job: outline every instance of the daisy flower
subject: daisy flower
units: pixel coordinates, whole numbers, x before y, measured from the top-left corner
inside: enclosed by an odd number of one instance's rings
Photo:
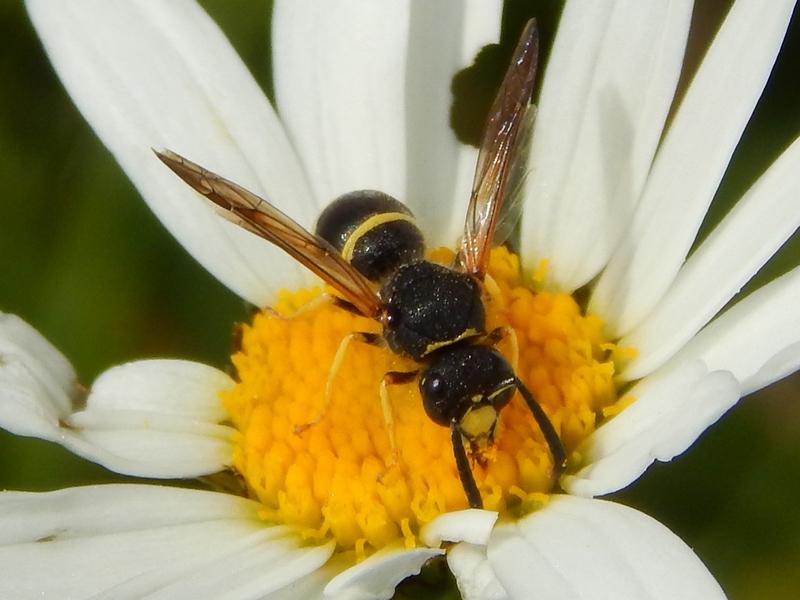
[[[693,552],[663,525],[636,510],[596,498],[629,485],[653,463],[680,454],[740,398],[793,372],[800,366],[800,270],[795,269],[719,313],[793,232],[800,218],[800,142],[792,143],[691,255],[697,231],[773,65],[795,2],[736,1],[668,124],[692,13],[691,1],[567,3],[544,75],[527,171],[519,257],[499,248],[492,255],[488,324],[513,330],[518,343],[499,342],[541,404],[569,452],[569,471],[555,483],[549,448],[519,397],[503,409],[496,442],[472,467],[486,510],[468,509],[446,430],[426,418],[415,385],[392,386],[394,450],[377,390],[385,372],[402,369],[402,359],[380,348],[351,343],[322,412],[330,367],[343,337],[376,325],[333,305],[310,273],[276,248],[223,220],[156,159],[150,148],[175,150],[266,199],[308,228],[329,200],[354,189],[379,188],[411,207],[439,259],[460,237],[477,152],[458,143],[448,127],[451,77],[499,34],[498,3],[433,4],[276,2],[273,24],[276,106],[274,110],[213,22],[190,0],[28,0],[27,7],[53,65],[74,101],[161,221],[201,264],[239,296],[263,310],[242,328],[234,378],[213,367],[180,360],[145,360],[110,368],[85,390],[67,359],[29,325],[11,314],[0,319],[0,426],[14,433],[53,441],[120,474],[167,479],[211,478],[215,492],[130,483],[38,493],[0,493],[0,590],[4,597],[390,598],[397,583],[444,555],[464,598],[716,598],[724,593]]]

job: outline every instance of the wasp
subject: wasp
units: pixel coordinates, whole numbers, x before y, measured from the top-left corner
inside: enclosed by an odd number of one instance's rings
[[[482,499],[471,469],[467,446],[474,457],[495,440],[500,412],[517,391],[521,394],[544,436],[553,457],[556,481],[566,467],[566,454],[555,428],[506,358],[495,347],[503,332],[487,331],[484,298],[486,273],[500,218],[500,210],[507,196],[519,196],[520,174],[527,151],[534,110],[531,103],[538,61],[538,31],[534,20],[528,21],[490,111],[482,140],[460,249],[451,267],[425,260],[425,240],[409,209],[398,200],[375,190],[359,190],[337,198],[322,212],[312,234],[269,203],[241,187],[172,152],[155,153],[177,175],[218,207],[224,217],[281,248],[333,287],[342,296],[334,301],[351,311],[377,321],[383,329],[380,334],[361,334],[361,342],[385,344],[395,354],[414,360],[419,368],[412,373],[389,373],[383,383],[417,380],[426,413],[435,423],[449,428],[457,470],[471,508],[483,508]]]

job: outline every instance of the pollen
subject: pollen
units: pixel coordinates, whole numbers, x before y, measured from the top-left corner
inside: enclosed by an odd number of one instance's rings
[[[263,518],[269,522],[293,525],[315,544],[334,538],[339,549],[363,556],[400,539],[409,547],[416,546],[419,529],[440,514],[469,507],[457,470],[448,428],[435,424],[424,411],[416,376],[385,383],[389,372],[411,373],[420,365],[391,353],[390,349],[351,337],[356,332],[381,332],[378,323],[343,309],[322,287],[282,293],[275,305],[258,313],[251,324],[243,327],[240,350],[232,357],[238,384],[221,397],[237,431],[232,464],[245,483],[249,494],[264,505]],[[617,401],[613,365],[614,345],[602,337],[602,320],[583,313],[572,296],[536,292],[524,284],[517,257],[501,247],[493,251],[486,287],[487,329],[505,331],[497,345],[549,417],[569,454],[596,428],[596,421]],[[471,456],[471,467],[487,510],[516,511],[527,501],[537,502],[557,490],[551,453],[524,400],[517,394],[501,412],[495,442],[478,456]],[[383,381],[389,403],[380,400]]]

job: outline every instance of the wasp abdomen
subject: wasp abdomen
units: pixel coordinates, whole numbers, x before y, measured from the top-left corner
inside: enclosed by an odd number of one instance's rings
[[[360,190],[340,196],[323,211],[316,224],[315,233],[328,242],[354,267],[371,281],[382,282],[400,266],[422,258],[425,251],[424,237],[414,221],[413,215],[405,205],[387,194],[373,190]]]

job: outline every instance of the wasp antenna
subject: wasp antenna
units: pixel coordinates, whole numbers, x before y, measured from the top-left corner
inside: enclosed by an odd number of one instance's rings
[[[557,481],[564,472],[567,466],[567,455],[559,436],[540,404],[537,402],[532,394],[519,378],[515,378],[515,384],[525,400],[537,423],[544,436],[553,457],[554,465],[554,479]]]
[[[450,425],[451,433],[451,441],[453,448],[458,473],[471,508],[483,509],[483,504],[481,496],[470,467],[469,460],[467,456],[462,437],[461,431],[456,421],[451,421]]]

